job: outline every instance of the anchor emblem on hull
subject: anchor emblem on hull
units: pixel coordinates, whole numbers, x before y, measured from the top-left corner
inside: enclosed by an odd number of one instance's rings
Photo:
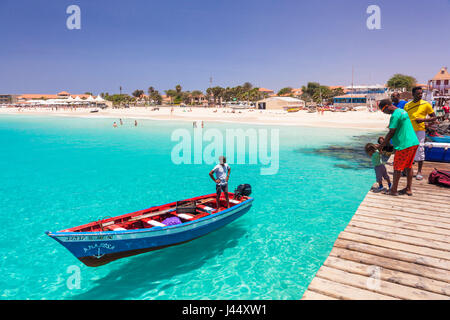
[[[83,248],[84,252],[87,253],[93,253],[89,255],[98,259],[102,258],[107,253],[101,253],[101,251],[110,250],[112,250],[111,251],[115,249],[115,246],[107,243],[103,243],[99,244],[90,245],[87,247]]]
[[[98,254],[93,256],[94,257],[98,259],[99,259],[105,255],[106,254],[100,254],[100,248],[98,248]]]

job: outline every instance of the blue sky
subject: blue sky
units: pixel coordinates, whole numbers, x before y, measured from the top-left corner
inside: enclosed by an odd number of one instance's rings
[[[128,94],[137,89],[147,90],[150,85],[162,91],[181,83],[184,90],[205,89],[209,86],[209,78],[213,76],[213,85],[232,86],[248,81],[257,86],[276,90],[286,86],[299,87],[310,81],[317,81],[326,85],[347,85],[351,84],[352,64],[355,71],[355,84],[384,83],[395,73],[404,73],[414,76],[420,82],[425,82],[437,73],[442,66],[450,66],[450,0],[419,1],[415,0],[368,1],[360,0],[333,1],[269,0],[84,0],[80,1],[72,0],[0,0],[0,93],[54,93],[65,89],[72,93],[95,92],[118,92],[121,85]],[[73,3],[81,7],[81,30],[68,30],[66,8]],[[373,4],[381,7],[381,30],[367,30],[367,7]]]

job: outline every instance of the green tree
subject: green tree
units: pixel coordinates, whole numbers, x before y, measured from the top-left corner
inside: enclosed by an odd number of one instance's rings
[[[207,90],[207,94],[212,96],[214,100],[214,104],[216,104],[216,103],[219,99],[224,97],[225,95],[225,89],[219,86],[215,86],[217,87],[209,88]]]
[[[292,92],[292,88],[290,87],[286,87],[281,89],[280,89],[277,94],[279,96],[289,94],[293,93]]]
[[[177,93],[175,90],[171,89],[167,90],[165,90],[166,95],[170,98],[170,102],[173,103],[174,98],[176,97]]]
[[[253,85],[249,82],[245,82],[242,86],[242,87],[245,92],[249,92],[251,89],[252,91]]]
[[[403,89],[410,90],[415,86],[417,82],[415,78],[411,76],[400,74],[395,74],[388,80],[387,85],[389,89]]]
[[[144,93],[144,91],[142,90],[136,90],[131,94],[136,98],[137,98],[141,97]]]

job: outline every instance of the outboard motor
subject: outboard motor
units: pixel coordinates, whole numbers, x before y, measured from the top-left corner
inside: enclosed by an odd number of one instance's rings
[[[250,195],[252,191],[251,190],[251,185],[249,184],[241,184],[236,188],[234,194],[235,192],[235,197],[236,199],[240,199],[243,196],[248,196]]]

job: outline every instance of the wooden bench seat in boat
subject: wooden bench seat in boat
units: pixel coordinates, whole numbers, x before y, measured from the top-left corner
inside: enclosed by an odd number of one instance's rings
[[[176,215],[178,216],[178,217],[185,220],[191,220],[195,217],[193,215],[182,213]]]
[[[217,209],[204,205],[197,205],[197,208],[202,211],[204,212],[211,213],[215,210]]]
[[[150,218],[148,219],[142,219],[141,221],[148,224],[149,225],[156,227],[165,227],[166,225],[162,223],[157,221]]]

